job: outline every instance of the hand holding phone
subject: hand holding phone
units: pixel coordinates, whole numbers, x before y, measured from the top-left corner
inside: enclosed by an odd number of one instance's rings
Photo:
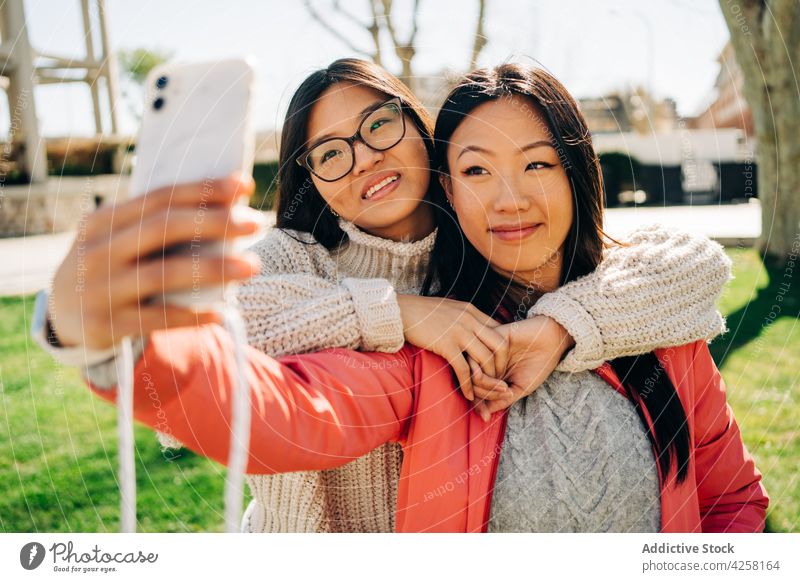
[[[209,253],[196,257],[184,254],[162,255],[164,246],[189,243],[195,235],[194,221],[203,218],[202,243],[230,245],[234,237],[251,237],[265,227],[263,213],[236,204],[238,199],[253,193],[253,179],[246,175],[233,175],[219,180],[162,188],[112,207],[101,207],[86,218],[72,247],[56,272],[51,289],[50,317],[56,336],[63,346],[83,345],[92,349],[105,349],[119,342],[123,336],[145,335],[155,330],[220,321],[214,309],[198,310],[184,306],[153,304],[152,298],[190,290],[198,285],[202,288],[215,287],[235,281],[245,280],[258,272],[261,263],[256,254],[239,252],[222,256]],[[213,189],[213,195],[206,201],[208,188]]]

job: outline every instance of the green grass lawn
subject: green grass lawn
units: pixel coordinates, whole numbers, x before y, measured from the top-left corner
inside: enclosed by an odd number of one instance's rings
[[[119,529],[119,499],[116,480],[117,464],[116,409],[90,393],[75,369],[61,367],[31,341],[27,333],[33,306],[33,298],[0,298],[0,482],[0,532],[113,532]],[[163,454],[153,431],[136,425],[138,515],[140,531],[223,531],[223,466],[185,450]]]
[[[112,532],[118,530],[117,452],[115,426],[116,410],[90,393],[75,370],[60,367],[35,345],[27,335],[33,306],[33,297],[0,299],[0,532]],[[754,251],[730,249],[736,279],[731,282],[719,304],[728,319],[730,332],[713,343],[712,351],[727,383],[729,396],[747,444],[756,459],[771,497],[769,531],[800,531],[800,479],[796,473],[800,462],[800,373],[797,368],[800,354],[800,284],[779,272],[767,273]],[[152,431],[136,426],[139,531],[223,531],[223,467],[186,450],[164,455]],[[778,317],[769,316],[775,303],[782,307]],[[779,285],[784,281],[792,283],[788,291]]]
[[[788,532],[800,531],[800,388],[800,270],[796,264],[793,272],[783,270],[767,271],[753,250],[729,250],[728,254],[734,262],[734,279],[728,286],[720,301],[720,309],[727,316],[729,332],[711,344],[711,351],[722,372],[728,391],[728,397],[742,431],[743,437],[764,476],[764,481],[771,500],[767,531]]]

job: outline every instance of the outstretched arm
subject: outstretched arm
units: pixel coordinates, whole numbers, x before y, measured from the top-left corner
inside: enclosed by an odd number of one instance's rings
[[[247,473],[271,473],[332,468],[346,463],[389,441],[402,439],[412,409],[413,363],[410,350],[406,349],[397,354],[363,353],[345,350],[334,350],[276,360],[251,347],[246,347],[247,378],[251,393],[251,436]],[[232,341],[226,330],[215,324],[153,332],[134,371],[134,417],[139,421],[178,440],[193,451],[222,463],[227,463],[232,422],[231,400],[236,368]],[[116,389],[101,389],[89,384],[93,391],[110,402],[116,402]]]
[[[345,279],[338,285],[318,274],[332,264],[325,251],[308,236],[306,241],[297,240],[280,230],[272,229],[265,238],[250,249],[258,255],[261,263],[261,273],[239,285],[237,295],[250,344],[264,353],[276,357],[337,347],[370,351],[397,352],[404,344],[403,325],[397,299],[392,285],[385,279]],[[110,387],[117,384],[115,350],[92,350],[82,346],[67,348],[60,346],[56,337],[37,337],[38,341],[52,356],[63,364],[82,367],[85,377],[98,387]],[[146,338],[135,337],[133,345],[135,359],[140,358]]]

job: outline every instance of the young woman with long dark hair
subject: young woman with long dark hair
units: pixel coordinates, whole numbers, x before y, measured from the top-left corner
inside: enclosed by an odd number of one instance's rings
[[[256,247],[263,272],[243,287],[239,295],[252,346],[273,356],[331,347],[397,351],[406,339],[444,356],[456,371],[463,389],[469,375],[485,380],[472,389],[488,410],[504,408],[531,391],[555,368],[563,351],[563,331],[549,329],[536,314],[552,316],[575,338],[577,346],[559,365],[561,370],[584,371],[605,360],[716,335],[722,323],[712,304],[727,276],[727,264],[719,248],[706,240],[650,229],[637,234],[631,246],[611,249],[598,271],[557,289],[538,301],[538,290],[515,310],[524,319],[512,331],[499,328],[500,285],[488,284],[496,275],[484,259],[482,271],[469,272],[495,293],[499,303],[484,302],[481,294],[464,293],[463,282],[447,271],[445,255],[462,267],[472,261],[475,250],[458,243],[446,247],[455,220],[451,213],[438,218],[451,221],[442,244],[443,254],[428,273],[429,252],[436,239],[436,209],[446,201],[437,180],[429,178],[433,143],[427,114],[407,88],[383,70],[362,61],[345,60],[307,78],[291,102],[282,135],[278,228]],[[401,458],[398,445],[388,445],[331,472],[250,477],[256,505],[251,510],[251,529],[305,531],[391,531],[394,527],[394,509]],[[86,374],[96,387],[113,385],[113,361],[90,368]],[[510,367],[517,384],[505,391],[484,379]],[[414,297],[428,276],[428,290],[455,296],[449,299]],[[92,341],[99,346],[111,343],[114,335],[100,329]],[[700,270],[710,274],[708,289],[690,283]],[[54,316],[58,335],[70,323]],[[515,360],[496,356],[508,351],[513,344]],[[64,312],[65,293],[55,303]],[[158,327],[135,330],[143,335]],[[509,396],[491,400],[493,392]],[[606,292],[615,291],[606,305]],[[62,278],[69,278],[68,263]]]

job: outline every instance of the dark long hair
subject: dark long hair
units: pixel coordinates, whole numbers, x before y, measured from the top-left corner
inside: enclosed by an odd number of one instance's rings
[[[312,108],[324,91],[340,82],[348,82],[375,90],[386,95],[387,99],[395,96],[401,100],[404,112],[409,115],[423,139],[430,161],[434,151],[432,139],[433,122],[430,115],[418,99],[405,84],[380,66],[365,60],[347,58],[334,61],[326,68],[315,71],[304,80],[291,99],[283,126],[279,151],[278,190],[276,209],[278,228],[289,229],[311,233],[319,243],[331,250],[345,241],[345,235],[338,225],[338,221],[314,185],[308,170],[295,163],[296,158],[303,152],[307,142],[308,120]],[[432,182],[428,194],[441,188]]]
[[[552,142],[571,185],[573,200],[572,223],[564,245],[564,258],[560,279],[562,285],[591,273],[601,262],[604,249],[611,244],[620,244],[606,236],[602,229],[603,195],[602,177],[587,125],[574,99],[558,80],[544,70],[515,64],[505,64],[495,68],[479,70],[468,74],[448,95],[437,118],[434,134],[436,153],[434,160],[436,170],[448,177],[447,148],[455,129],[477,107],[488,102],[517,97],[521,105],[520,114],[544,119]],[[423,292],[454,296],[462,301],[470,301],[485,312],[506,320],[524,317],[530,304],[520,310],[520,286],[493,271],[487,261],[471,244],[462,233],[455,213],[440,192],[433,204],[439,229],[431,260],[431,267]],[[679,483],[687,477],[689,456],[689,434],[685,413],[675,388],[655,354],[651,352],[640,356],[616,359],[610,362],[635,406],[653,447],[665,482],[674,462]],[[530,299],[531,293],[524,293],[524,297]]]

